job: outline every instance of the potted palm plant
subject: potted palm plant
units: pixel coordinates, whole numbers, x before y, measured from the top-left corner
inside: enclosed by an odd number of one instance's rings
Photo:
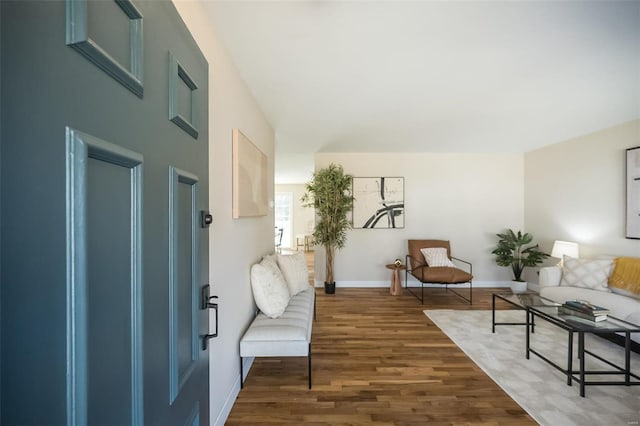
[[[325,292],[332,295],[335,291],[334,264],[335,250],[344,247],[346,242],[347,230],[352,226],[346,214],[352,209],[353,199],[351,190],[352,176],[345,174],[341,165],[330,164],[329,166],[315,172],[311,181],[306,184],[306,191],[302,199],[305,207],[314,207],[316,211],[316,221],[313,233],[315,243],[324,247],[326,256]]]
[[[541,263],[545,258],[549,257],[549,254],[542,252],[537,244],[524,247],[533,242],[533,235],[519,231],[516,234],[513,230],[509,229],[502,233],[496,235],[499,237],[498,245],[492,252],[496,257],[496,263],[501,266],[507,267],[511,267],[514,275],[514,279],[511,288],[514,293],[526,291],[526,282],[521,278],[525,267],[532,267]]]

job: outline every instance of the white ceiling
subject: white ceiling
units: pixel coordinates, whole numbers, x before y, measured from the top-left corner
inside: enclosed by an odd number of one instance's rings
[[[276,183],[304,182],[310,178],[314,152],[522,152],[575,137],[640,117],[640,1],[543,1],[535,2],[507,1],[409,1],[204,1],[217,33],[276,133]]]

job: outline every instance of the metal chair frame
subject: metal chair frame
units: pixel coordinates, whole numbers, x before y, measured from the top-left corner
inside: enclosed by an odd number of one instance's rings
[[[469,285],[469,296],[468,298],[454,290],[449,288],[450,285],[454,285],[465,284],[466,282],[455,283],[437,282],[425,282],[423,274],[423,270],[421,270],[421,280],[414,276],[412,272],[427,265],[425,264],[420,264],[419,260],[407,254],[405,260],[405,265],[407,265],[407,269],[405,269],[405,289],[411,294],[424,304],[424,290],[425,284],[436,284],[445,286],[445,292],[450,291],[455,295],[466,301],[471,305],[472,303],[472,280],[468,281]],[[409,274],[421,283],[420,295],[419,296],[411,290],[408,284],[408,280]],[[465,260],[450,256],[451,259],[464,263],[469,266],[469,274],[473,275],[472,272],[472,264]],[[408,267],[412,264],[419,264],[418,266],[412,269]],[[409,262],[413,259],[413,263]]]

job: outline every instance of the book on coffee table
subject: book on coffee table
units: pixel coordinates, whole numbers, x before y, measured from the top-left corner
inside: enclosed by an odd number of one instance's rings
[[[607,319],[607,314],[603,313],[596,315],[572,308],[568,306],[564,305],[558,308],[558,313],[562,315],[566,315],[580,318],[594,322],[598,322],[603,321]]]
[[[587,301],[583,300],[567,300],[563,305],[563,306],[592,315],[602,315],[610,313],[608,309],[600,306],[595,305]]]

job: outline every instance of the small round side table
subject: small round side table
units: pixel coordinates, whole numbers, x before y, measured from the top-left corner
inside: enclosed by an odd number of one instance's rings
[[[406,269],[406,265],[387,264],[385,268],[392,270],[392,275],[390,289],[390,294],[395,296],[402,294],[402,286],[401,282],[400,271]]]

